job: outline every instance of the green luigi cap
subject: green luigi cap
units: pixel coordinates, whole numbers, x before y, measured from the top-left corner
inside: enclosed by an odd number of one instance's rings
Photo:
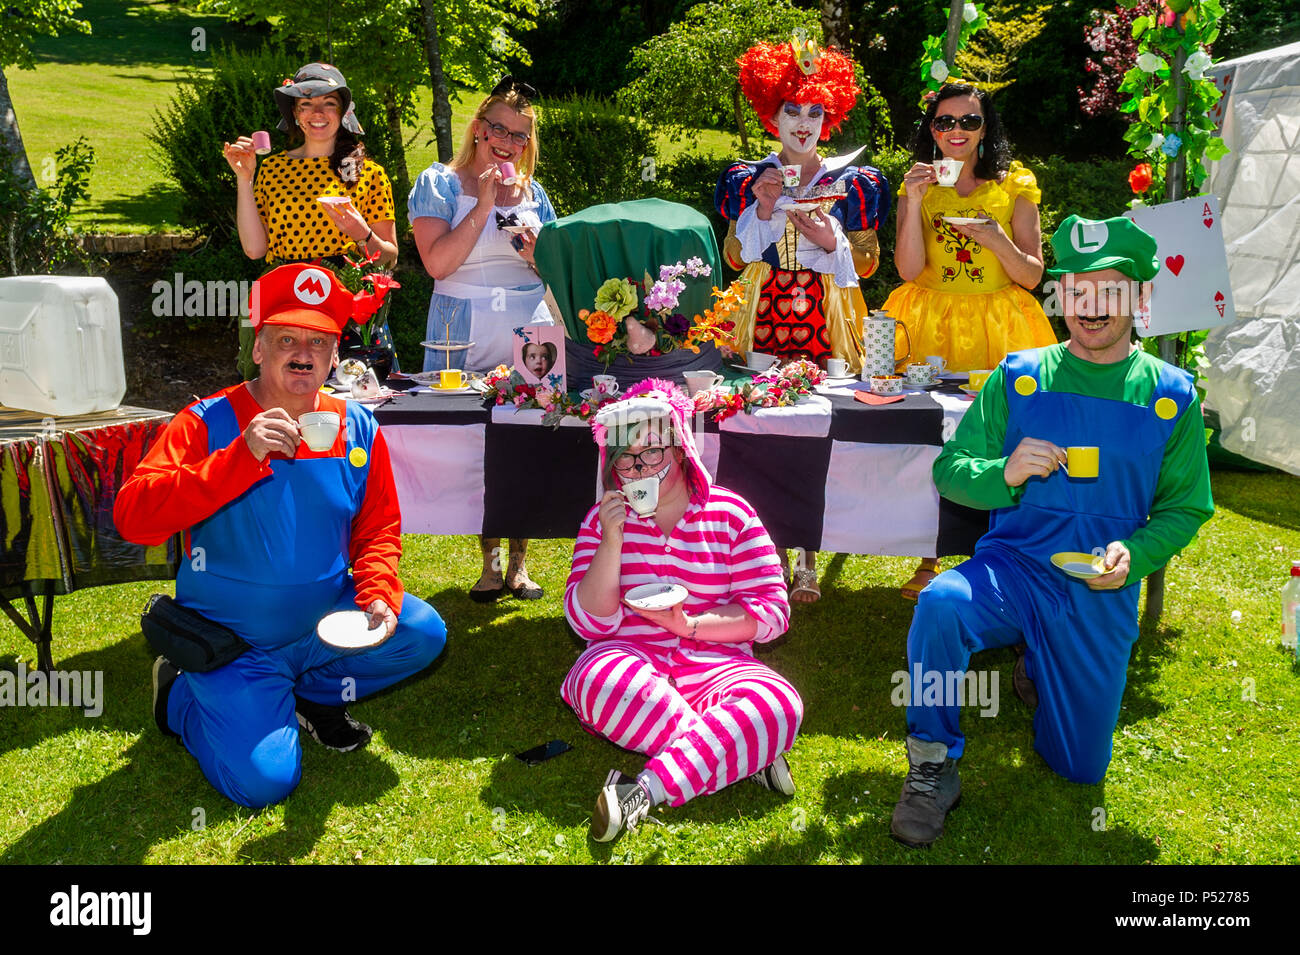
[[[1058,276],[1069,273],[1084,273],[1114,268],[1135,281],[1150,281],[1159,270],[1156,240],[1131,220],[1123,216],[1100,220],[1091,220],[1072,215],[1063,221],[1050,240],[1056,259],[1056,266],[1045,270],[1049,275]]]

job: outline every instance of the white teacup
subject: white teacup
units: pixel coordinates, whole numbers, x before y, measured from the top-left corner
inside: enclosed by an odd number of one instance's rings
[[[939,185],[949,187],[953,186],[957,181],[964,165],[963,161],[944,157],[935,163],[935,168]]]
[[[639,515],[643,517],[653,517],[657,508],[659,492],[660,479],[657,475],[644,478],[622,482],[621,492],[632,509]]]
[[[593,387],[595,391],[603,395],[612,397],[618,395],[621,389],[615,376],[606,374],[602,374],[593,376]]]
[[[341,419],[339,413],[326,411],[304,413],[298,420],[299,428],[303,440],[312,451],[321,452],[328,450],[333,446],[341,426]]]
[[[751,350],[746,352],[746,364],[748,368],[757,370],[766,371],[779,362],[779,359],[775,356],[760,352]]]
[[[935,372],[934,367],[927,362],[913,363],[907,365],[905,376],[906,382],[911,385],[927,385],[932,382]]]
[[[713,387],[724,380],[722,375],[705,370],[683,372],[683,377],[686,384],[688,395],[693,396],[699,392]]]
[[[372,398],[380,396],[380,385],[374,369],[367,369],[364,375],[355,380],[350,388],[354,398]]]
[[[903,389],[903,378],[897,375],[870,376],[870,390],[875,394],[883,396],[892,396],[901,394]]]
[[[935,369],[935,375],[942,375],[946,369],[946,360],[943,356],[935,355],[927,355],[925,361]]]
[[[799,187],[801,180],[801,167],[793,165],[786,165],[781,167],[781,171],[784,187],[792,189]]]
[[[835,358],[828,358],[826,364],[826,371],[828,376],[834,378],[842,378],[847,376],[848,372],[847,360]]]

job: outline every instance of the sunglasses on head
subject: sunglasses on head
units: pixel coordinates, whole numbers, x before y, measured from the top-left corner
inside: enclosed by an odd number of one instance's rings
[[[984,118],[981,114],[972,113],[957,117],[950,114],[936,115],[931,123],[933,129],[938,132],[949,132],[959,125],[963,131],[972,132],[981,128],[984,124]]]
[[[520,81],[516,81],[511,75],[507,75],[500,81],[492,91],[490,95],[495,96],[505,95],[513,91],[527,101],[538,98],[539,94],[538,90],[530,84]]]

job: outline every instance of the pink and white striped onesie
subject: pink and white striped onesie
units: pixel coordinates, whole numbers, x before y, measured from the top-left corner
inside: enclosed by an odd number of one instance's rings
[[[577,602],[576,587],[588,568],[601,537],[597,505],[588,513],[577,536],[571,573],[566,586],[565,617],[589,645],[566,677],[561,695],[589,730],[624,748],[652,755],[646,767],[662,784],[669,805],[680,805],[702,793],[712,793],[759,771],[792,747],[802,718],[802,701],[792,684],[752,656],[750,644],[720,644],[679,638],[622,606],[611,616],[599,617],[588,612]],[[643,583],[676,582],[689,591],[683,610],[691,616],[724,604],[740,604],[759,622],[754,642],[768,642],[786,631],[790,609],[775,547],[751,506],[742,497],[709,484],[707,495],[694,496],[682,519],[666,538],[654,521],[629,512],[623,531],[620,593]]]

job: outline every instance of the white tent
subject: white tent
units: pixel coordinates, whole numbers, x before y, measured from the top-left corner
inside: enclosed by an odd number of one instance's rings
[[[1242,456],[1300,475],[1300,42],[1216,64],[1208,73],[1225,92],[1221,105],[1221,134],[1232,151],[1221,161],[1210,164],[1209,192],[1221,198],[1222,225],[1237,321],[1211,331],[1204,347],[1211,366],[1206,376],[1207,407],[1219,413],[1222,446]]]

